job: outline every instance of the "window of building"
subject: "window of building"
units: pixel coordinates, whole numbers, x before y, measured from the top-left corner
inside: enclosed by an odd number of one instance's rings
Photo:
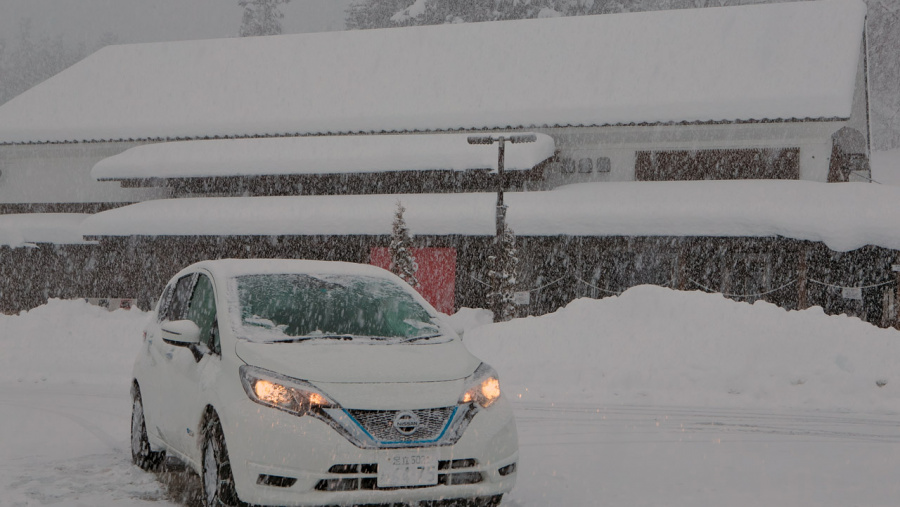
[[[609,157],[601,157],[596,159],[596,164],[595,169],[597,173],[609,173],[611,170],[611,163]]]
[[[761,179],[799,179],[799,148],[788,148],[784,149],[728,149],[683,151],[640,151],[636,153],[635,172],[635,179],[641,181],[708,180]]]

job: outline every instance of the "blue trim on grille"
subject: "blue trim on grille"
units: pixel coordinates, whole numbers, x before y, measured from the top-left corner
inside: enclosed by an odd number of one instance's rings
[[[436,438],[429,440],[415,440],[393,441],[382,441],[377,439],[372,435],[362,426],[358,420],[345,409],[341,409],[356,425],[367,436],[373,441],[381,445],[415,444],[418,443],[425,444],[438,442],[444,437],[460,406],[456,405],[448,418],[441,432]]]

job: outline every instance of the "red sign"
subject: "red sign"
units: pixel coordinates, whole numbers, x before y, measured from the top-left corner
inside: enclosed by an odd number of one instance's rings
[[[423,297],[439,311],[446,314],[453,314],[455,309],[456,248],[412,248],[412,254],[418,266],[415,276],[419,283],[417,290]],[[387,247],[373,247],[370,251],[370,264],[386,269],[390,268],[390,257]]]

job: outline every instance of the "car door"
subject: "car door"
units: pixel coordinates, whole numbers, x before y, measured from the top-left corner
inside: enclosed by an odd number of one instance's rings
[[[172,443],[180,452],[193,459],[199,459],[198,436],[201,430],[198,426],[204,409],[210,397],[206,391],[214,386],[221,366],[221,357],[214,283],[207,273],[198,273],[192,287],[191,294],[186,307],[184,318],[193,321],[200,329],[200,344],[192,347],[179,347],[171,363],[171,392],[176,393],[177,404],[173,403],[171,419],[179,429]]]
[[[174,297],[176,282],[172,281],[163,291],[157,309],[156,318],[147,324],[144,330],[144,344],[145,350],[139,360],[140,365],[136,365],[136,370],[140,369],[143,374],[135,372],[139,376],[140,387],[147,432],[151,436],[155,438],[165,440],[162,429],[163,423],[162,414],[164,401],[168,398],[168,387],[166,381],[169,359],[167,355],[172,347],[164,343],[160,331],[160,323],[165,320]]]
[[[165,342],[159,329],[170,321],[184,320],[187,316],[189,303],[198,275],[188,274],[178,279],[173,285],[172,290],[164,293],[165,299],[161,303],[153,340],[155,347],[151,344],[151,353],[155,352],[156,368],[154,379],[159,386],[159,396],[153,414],[155,420],[154,425],[158,430],[159,436],[170,446],[178,449],[178,442],[184,429],[179,421],[178,412],[187,402],[182,399],[185,395],[173,379],[173,375],[188,363],[194,361],[192,352],[188,348]]]

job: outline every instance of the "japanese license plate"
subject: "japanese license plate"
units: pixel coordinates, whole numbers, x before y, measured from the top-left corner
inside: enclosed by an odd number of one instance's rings
[[[436,485],[438,478],[438,449],[409,449],[386,450],[378,452],[378,469],[377,484],[379,488],[394,487],[427,486]]]

